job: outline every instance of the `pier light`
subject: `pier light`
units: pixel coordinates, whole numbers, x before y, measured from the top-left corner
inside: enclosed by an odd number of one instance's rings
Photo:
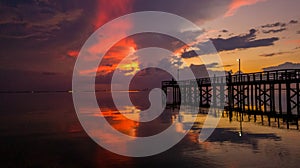
[[[239,64],[238,67],[239,65],[238,69],[238,73],[241,74],[241,60],[239,58],[236,60]]]

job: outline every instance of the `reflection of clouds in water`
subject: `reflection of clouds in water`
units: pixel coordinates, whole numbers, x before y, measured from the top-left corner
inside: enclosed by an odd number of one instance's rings
[[[124,106],[121,111],[116,110],[107,108],[104,108],[104,110],[100,112],[100,110],[95,108],[85,108],[81,110],[85,113],[82,114],[88,119],[89,117],[90,121],[89,124],[93,124],[95,121],[98,125],[97,118],[100,117],[105,117],[105,118],[110,124],[113,127],[119,131],[123,133],[134,137],[136,136],[135,132],[135,128],[137,127],[139,123],[132,120],[130,120],[126,117],[127,115],[132,118],[136,118],[137,121],[140,116],[140,110],[133,106]],[[91,133],[97,137],[97,135],[102,135],[98,133],[97,134],[97,130],[93,130]],[[103,124],[100,125],[104,126],[100,128],[104,131],[106,127],[107,129],[107,125]],[[126,116],[122,115],[123,114],[121,113],[126,114]]]
[[[73,106],[70,95],[64,94],[11,94],[2,96],[1,106],[3,110],[3,117],[1,117],[2,143],[0,145],[6,155],[2,156],[4,164],[12,159],[16,159],[19,161],[31,161],[29,165],[35,166],[36,160],[42,164],[48,164],[54,167],[58,164],[67,166],[74,165],[91,165],[86,167],[100,167],[106,164],[108,168],[117,166],[129,167],[133,165],[124,160],[128,158],[113,154],[101,148],[90,140],[84,132],[68,132],[71,125],[75,125],[81,128],[73,110]],[[245,129],[251,130],[250,140],[245,140],[241,139],[239,143],[231,141],[228,137],[220,136],[229,123],[228,118],[224,118],[219,125],[218,134],[214,135],[217,140],[196,144],[198,133],[189,133],[179,144],[167,151],[159,155],[145,158],[130,158],[140,167],[156,167],[164,165],[174,167],[183,167],[187,166],[194,167],[230,167],[230,163],[235,163],[236,167],[258,167],[262,166],[269,167],[297,167],[299,162],[299,136],[297,131],[291,130],[279,129],[256,125],[252,123],[245,124]],[[165,122],[177,122],[178,118],[178,109],[168,109],[168,114],[164,114],[164,120],[158,120],[160,123]],[[238,133],[231,128],[226,130],[229,134],[237,137]],[[150,124],[144,131],[148,132],[159,124]],[[120,141],[120,139],[113,139],[109,133],[105,139],[115,141]],[[106,112],[113,110],[112,115],[116,112],[112,107],[102,110]],[[137,132],[144,128],[140,125],[136,129]],[[253,150],[252,145],[255,141],[257,149]],[[270,133],[270,135],[266,134],[268,138],[263,138],[264,132]],[[94,165],[96,160],[100,162],[105,164]],[[126,150],[126,143],[123,143],[122,150]],[[238,129],[234,122],[230,126]],[[13,105],[16,101],[20,102],[17,106]],[[131,107],[123,107],[129,111]],[[57,158],[63,158],[63,163]],[[24,155],[20,155],[20,151],[24,152]],[[83,159],[76,159],[79,155]],[[95,136],[102,132],[96,132]],[[277,142],[276,137],[280,137]],[[247,136],[246,130],[244,135]]]
[[[281,141],[281,137],[273,133],[255,133],[245,132],[241,138],[238,134],[238,130],[231,128],[216,128],[213,133],[208,139],[208,142],[217,142],[221,143],[228,142],[226,143],[245,144],[250,145],[254,151],[259,150],[258,144],[260,140],[266,140]],[[186,108],[182,107],[183,111],[179,114],[177,110],[167,109],[158,117],[160,119],[159,122],[164,123],[175,123],[175,128],[176,132],[182,133],[187,131],[186,126],[188,129],[192,124],[192,129],[190,130],[190,134],[199,133],[205,120],[206,116],[205,114],[198,114],[194,112],[193,108]],[[110,122],[114,128],[122,132],[132,136],[136,136],[137,135],[132,133],[133,129],[139,132],[143,132],[145,128],[149,129],[154,128],[151,124],[146,127],[140,128],[138,122],[134,124],[130,124],[133,120],[129,120],[120,113],[120,111],[109,111],[109,108],[108,108],[102,112],[102,115],[112,121],[116,121],[123,122],[123,127],[119,122]],[[133,106],[123,106],[121,109],[123,114],[129,115],[136,118],[141,117],[140,110]],[[132,125],[127,127],[125,125]],[[89,111],[88,109],[85,111]]]
[[[239,128],[234,126],[235,127],[229,126],[231,127],[225,126],[227,125],[223,123],[229,123],[229,121],[223,121],[213,132],[211,136],[207,139],[207,143],[227,143],[243,145],[250,146],[254,152],[260,150],[258,146],[259,146],[259,142],[263,140],[267,140],[268,142],[272,141],[275,142],[282,141],[281,137],[274,133],[268,133],[264,132],[260,133],[252,133],[248,131],[243,130],[243,136],[239,136]],[[183,126],[184,128],[184,125],[193,124],[191,131],[190,129],[190,134],[197,135],[198,138],[199,136],[199,131],[200,133],[204,122],[207,115],[203,114],[192,114],[188,112],[190,111],[194,111],[186,107],[186,111],[182,113],[178,114],[178,120]],[[195,121],[195,123],[191,123],[190,121]],[[200,142],[202,143],[200,144],[206,144],[204,143]],[[222,119],[225,120],[225,118]],[[195,118],[197,119],[192,119]]]

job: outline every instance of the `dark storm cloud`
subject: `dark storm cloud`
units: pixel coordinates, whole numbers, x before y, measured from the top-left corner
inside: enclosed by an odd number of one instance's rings
[[[211,40],[215,46],[218,51],[222,51],[238,49],[242,49],[258,47],[269,46],[274,45],[274,42],[279,40],[279,38],[278,37],[274,37],[261,39],[256,39],[256,32],[258,32],[254,29],[251,29],[248,34],[236,36],[231,37],[226,39],[220,38],[211,39]]]
[[[285,63],[275,66],[272,66],[263,68],[264,71],[281,70],[282,69],[300,69],[300,63],[285,62]]]
[[[271,33],[277,33],[287,30],[286,28],[281,28],[279,29],[275,29],[265,30],[261,31],[266,34]]]
[[[215,0],[209,0],[211,1],[203,0],[192,1],[176,0],[142,0],[136,0],[134,4],[133,10],[136,11],[146,11],[150,10],[167,12],[176,14],[191,20],[193,21],[206,20],[214,18],[224,14],[228,9],[228,6],[231,2],[231,0],[221,0],[223,1]]]

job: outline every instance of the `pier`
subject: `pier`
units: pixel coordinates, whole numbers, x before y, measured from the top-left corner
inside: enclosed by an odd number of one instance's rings
[[[194,106],[220,108],[232,115],[232,112],[237,112],[248,115],[249,120],[252,115],[255,123],[259,117],[263,125],[264,117],[267,117],[268,125],[271,125],[271,119],[277,122],[277,126],[280,127],[280,120],[287,125],[285,127],[289,129],[291,124],[296,125],[296,128],[299,129],[300,101],[300,69],[284,69],[286,70],[281,70],[260,72],[234,75],[229,74],[225,76],[208,78],[200,78],[195,80],[169,81],[163,81],[161,86],[166,96],[165,103],[172,106],[189,105]]]

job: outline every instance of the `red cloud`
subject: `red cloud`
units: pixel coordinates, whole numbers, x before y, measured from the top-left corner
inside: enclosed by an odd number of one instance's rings
[[[96,71],[100,75],[106,75],[112,73],[116,68],[120,62],[125,57],[134,50],[135,50],[137,46],[131,37],[121,40],[117,43],[106,53],[101,62],[98,68],[87,70],[80,72],[82,75],[86,74],[87,75],[91,73]],[[98,0],[98,10],[99,12],[95,21],[95,26],[99,27],[106,23],[115,18],[131,12],[134,0]],[[127,37],[127,30],[131,29],[132,23],[127,21],[128,22],[118,22],[114,24],[110,25],[109,32],[106,32],[108,36],[112,38],[119,36]],[[103,39],[94,45],[89,48],[89,52],[95,56],[106,51],[101,51],[103,43],[107,43]],[[110,41],[110,38],[105,40]]]
[[[102,26],[104,24],[110,20],[112,19],[128,13],[132,11],[132,8],[134,0],[99,0],[98,3],[98,9],[99,13],[97,17],[95,25],[98,27]]]
[[[69,51],[68,51],[67,55],[71,57],[77,57],[79,53],[79,51],[73,50]]]
[[[97,75],[106,75],[111,73],[114,72],[118,65],[124,58],[137,49],[137,45],[136,44],[132,38],[125,38],[117,43],[106,53],[101,62],[98,68],[94,69],[86,70],[80,72],[80,74],[84,75],[88,75],[96,71],[97,73]],[[101,44],[98,45],[101,46]]]
[[[225,13],[224,17],[226,17],[234,15],[235,12],[241,7],[255,4],[260,2],[267,1],[265,0],[233,0],[231,4],[230,3],[228,11]]]

